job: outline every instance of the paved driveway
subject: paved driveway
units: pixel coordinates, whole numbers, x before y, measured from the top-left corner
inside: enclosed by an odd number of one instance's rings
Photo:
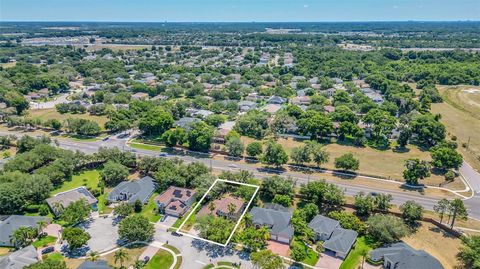
[[[320,258],[316,265],[316,267],[328,269],[338,269],[341,265],[343,261],[342,259],[335,257],[333,253],[329,251],[324,252],[326,253],[322,253]]]
[[[178,219],[179,218],[172,216],[168,216],[168,214],[166,218],[163,222],[159,220],[158,223],[162,225],[167,227],[171,227]]]
[[[91,238],[87,243],[92,251],[102,252],[116,247],[119,239],[118,230],[118,222],[114,218],[109,216],[105,218],[103,217],[99,217],[92,220],[92,221],[81,224],[81,227],[90,234]]]
[[[271,250],[274,253],[285,257],[289,257],[289,245],[287,244],[282,243],[270,240],[266,243],[268,244],[267,249]]]

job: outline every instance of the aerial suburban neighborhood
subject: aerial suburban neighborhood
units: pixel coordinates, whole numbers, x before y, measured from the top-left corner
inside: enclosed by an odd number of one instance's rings
[[[480,7],[466,0],[438,2],[438,9],[456,8],[449,18],[436,9],[428,11],[424,21],[413,12],[404,16],[402,6],[380,15],[367,12],[355,19],[332,19],[324,9],[336,9],[336,15],[346,3],[274,3],[265,0],[221,2],[222,12],[204,11],[214,0],[198,1],[186,0],[173,3],[148,3],[160,10],[154,19],[146,7],[119,0],[114,10],[95,2],[87,10],[74,3],[45,0],[46,6],[4,0],[0,5],[0,210],[0,269],[224,269],[245,268],[266,269],[301,268],[315,269],[480,269],[480,38]],[[27,9],[42,11],[52,5],[71,17],[59,17],[51,12],[20,12],[20,3]],[[309,16],[314,9],[326,18]],[[138,12],[145,14],[139,17],[121,17]],[[176,9],[167,14],[160,7]],[[470,16],[470,8],[479,12]]]

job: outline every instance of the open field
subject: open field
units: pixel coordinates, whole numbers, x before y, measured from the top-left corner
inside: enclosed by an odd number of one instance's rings
[[[405,152],[397,152],[393,149],[383,150],[379,150],[368,147],[357,147],[332,143],[324,146],[324,149],[330,154],[329,162],[322,166],[322,168],[331,169],[335,169],[334,162],[335,158],[347,153],[352,153],[360,162],[360,166],[357,172],[374,176],[379,176],[403,182],[403,173],[405,161],[410,158],[417,158],[429,161],[431,160],[430,153],[422,150],[410,144]],[[292,148],[301,146],[305,143],[291,139],[286,139],[280,138],[277,142],[283,146],[287,153],[291,152]],[[432,176],[422,181],[424,184],[437,186],[445,181],[443,176],[431,174]],[[464,189],[463,182],[456,180],[448,185],[453,189]],[[242,139],[246,145],[255,140],[243,136]]]
[[[461,245],[461,240],[446,233],[432,224],[423,222],[415,234],[402,239],[415,249],[420,249],[424,250],[439,260],[446,269],[453,269],[458,264],[455,256],[458,252]]]
[[[441,113],[442,117],[441,121],[446,127],[448,133],[452,136],[456,136],[460,151],[468,163],[469,163],[478,171],[480,171],[480,96],[480,87],[476,86],[440,86],[439,89],[445,102],[440,104],[432,104],[432,113]],[[468,145],[468,148],[463,147],[462,144]]]
[[[56,119],[61,121],[62,122],[68,118],[78,118],[90,120],[97,122],[102,130],[104,130],[104,125],[108,120],[108,118],[104,116],[93,116],[87,113],[83,114],[73,114],[69,113],[63,114],[58,113],[54,108],[50,109],[43,109],[29,110],[29,114],[28,117],[33,118],[39,118],[43,120],[44,121],[51,119]]]

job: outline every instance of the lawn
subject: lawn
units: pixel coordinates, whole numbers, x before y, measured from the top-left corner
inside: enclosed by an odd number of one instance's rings
[[[188,216],[191,210],[196,207],[196,202],[192,204],[190,210],[188,211],[172,225],[172,228],[179,228],[180,226],[183,222]],[[194,224],[196,220],[196,215],[192,213],[192,217],[188,219],[183,228],[187,227],[188,228],[187,230],[194,225]]]
[[[82,186],[86,186],[88,188],[96,189],[100,180],[100,175],[99,170],[85,170],[73,175],[71,180],[70,181],[66,181],[58,188],[51,193],[52,195],[69,190]]]
[[[45,236],[34,242],[31,244],[36,248],[37,248],[49,246],[54,244],[57,238],[57,237],[52,236],[48,235],[49,236]]]
[[[172,264],[174,260],[174,257],[167,251],[163,250],[159,250],[151,259],[146,265],[144,268],[147,269],[169,269]]]
[[[432,104],[432,113],[442,115],[440,121],[445,125],[448,133],[457,137],[458,148],[467,162],[471,164],[475,169],[480,170],[480,160],[475,157],[480,155],[480,124],[480,87],[468,86],[443,86],[438,88],[446,102],[438,104]],[[463,144],[468,145],[468,148],[462,146]]]
[[[156,151],[160,152],[163,147],[161,146],[146,144],[138,143],[134,142],[130,142],[128,145],[133,148],[138,149],[154,151]]]
[[[136,246],[138,247],[132,247],[122,248],[126,253],[127,258],[123,263],[123,267],[124,265],[127,269],[130,265],[132,267],[135,262],[145,250],[147,248],[143,246],[141,247]],[[105,259],[110,266],[120,266],[120,261],[115,262],[115,257],[114,259],[115,252],[114,252],[102,257],[102,259]]]
[[[352,249],[341,265],[339,269],[355,269],[360,262],[361,264],[362,258],[362,253],[368,253],[372,248],[365,238],[365,237],[361,236],[356,241],[354,249]]]
[[[109,119],[105,116],[95,116],[88,114],[90,113],[80,114],[71,114],[69,113],[61,114],[55,110],[57,109],[51,108],[53,109],[41,109],[29,110],[29,114],[28,117],[33,118],[39,118],[43,120],[44,121],[51,119],[56,119],[62,122],[68,118],[78,118],[90,120],[97,122],[102,130],[104,130],[104,125],[108,120]]]
[[[114,210],[111,208],[106,206],[107,202],[108,193],[106,191],[105,193],[99,196],[98,199],[98,205],[97,203],[98,210],[100,214],[108,214],[112,212]]]
[[[299,244],[300,245],[304,247],[304,251],[308,252],[307,253],[307,257],[303,260],[300,262],[313,266],[315,266],[319,259],[319,254],[304,244],[304,242],[297,238],[293,239],[296,240]]]
[[[159,193],[153,193],[153,194],[150,198],[147,204],[142,207],[142,210],[139,214],[149,219],[150,222],[158,222],[162,216],[162,215],[158,213],[157,206],[154,200],[155,196],[159,195],[157,194]]]
[[[0,247],[0,256],[3,256],[8,254],[9,252],[14,251],[14,248],[6,247]]]
[[[64,261],[64,257],[61,253],[57,252],[53,252],[55,253],[52,253],[44,255],[43,256],[42,258],[45,260],[45,259],[59,261]]]

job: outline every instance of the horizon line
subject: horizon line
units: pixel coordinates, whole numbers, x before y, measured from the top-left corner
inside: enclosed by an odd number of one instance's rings
[[[468,19],[446,20],[419,20],[411,19],[409,20],[346,20],[332,21],[334,20],[316,21],[167,21],[169,20],[161,21],[138,21],[128,20],[124,21],[116,20],[74,20],[70,21],[66,20],[0,20],[0,23],[17,23],[21,22],[26,23],[252,23],[250,24],[259,23],[362,23],[369,22],[373,23],[398,22],[462,22],[480,22],[480,19]]]

